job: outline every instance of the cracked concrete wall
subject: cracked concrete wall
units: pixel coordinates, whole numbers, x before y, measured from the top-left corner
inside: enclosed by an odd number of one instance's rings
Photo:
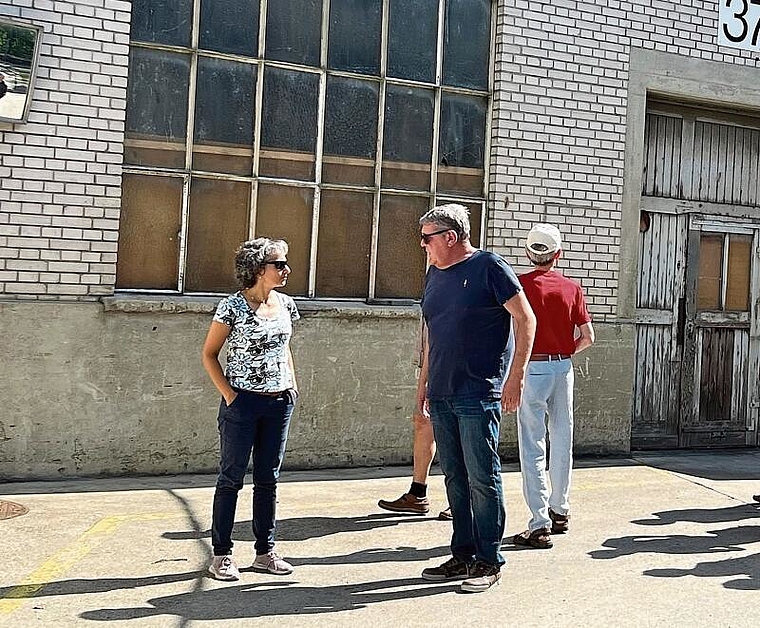
[[[99,475],[154,474],[215,471],[217,462],[216,413],[219,399],[201,366],[199,351],[211,318],[212,304],[194,311],[113,311],[98,303],[12,303],[0,303],[0,341],[3,347],[3,376],[0,380],[0,479],[24,479]],[[292,343],[302,394],[292,425],[286,458],[287,468],[362,466],[410,463],[412,434],[410,418],[415,388],[413,357],[417,320],[414,308],[308,310],[305,306]],[[630,409],[633,369],[633,330],[626,325],[599,325],[597,345],[577,358],[576,445],[577,453],[621,453],[629,449]],[[513,458],[517,447],[514,415],[503,420],[502,453]]]

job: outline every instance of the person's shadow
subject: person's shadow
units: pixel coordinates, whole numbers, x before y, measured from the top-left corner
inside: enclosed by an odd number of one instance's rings
[[[277,541],[301,541],[346,532],[362,532],[381,527],[395,526],[401,524],[419,523],[434,521],[432,517],[408,516],[393,514],[373,514],[359,517],[334,517],[314,516],[277,520]],[[188,530],[180,531],[167,531],[162,534],[163,538],[174,540],[191,540],[211,537],[211,531],[208,529],[203,531]],[[232,536],[237,541],[254,541],[252,530],[252,521],[237,521],[234,526]]]
[[[669,578],[686,576],[705,577],[716,577],[737,576],[736,578],[722,583],[725,588],[737,590],[760,590],[760,553],[747,556],[727,559],[720,561],[699,563],[690,569],[679,569],[675,568],[653,569],[643,571],[644,575]]]
[[[595,550],[588,553],[593,559],[610,559],[638,553],[690,554],[714,553],[737,551],[745,551],[744,544],[760,542],[760,525],[757,526],[741,526],[719,530],[709,531],[708,535],[696,536],[674,534],[658,536],[648,535],[642,535],[612,538],[607,540],[601,545],[608,549]]]
[[[651,515],[656,518],[633,520],[634,524],[650,526],[657,525],[666,525],[683,521],[706,523],[729,522],[760,517],[760,504],[740,504],[735,506],[711,509],[696,508],[690,509],[672,510],[656,512]]]
[[[342,584],[323,587],[301,586],[294,582],[281,580],[221,587],[203,591],[196,591],[154,598],[146,601],[151,606],[91,610],[79,614],[82,619],[101,621],[118,621],[167,615],[180,617],[186,620],[206,621],[268,617],[284,615],[331,613],[359,609],[368,605],[402,599],[418,598],[452,592],[459,590],[459,583],[431,584],[417,578],[376,581],[354,584]]]

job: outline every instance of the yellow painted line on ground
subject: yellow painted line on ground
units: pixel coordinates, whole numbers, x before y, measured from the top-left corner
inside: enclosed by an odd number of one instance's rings
[[[103,518],[67,546],[58,551],[18,584],[0,597],[0,615],[9,614],[13,612],[23,605],[27,599],[34,597],[36,593],[54,579],[59,578],[111,535],[124,523],[139,521],[150,521],[170,519],[182,516],[181,514],[165,513],[146,513],[130,515],[116,515]]]

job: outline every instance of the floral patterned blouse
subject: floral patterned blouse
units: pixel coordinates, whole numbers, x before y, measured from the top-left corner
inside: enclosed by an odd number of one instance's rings
[[[295,379],[288,358],[288,346],[292,331],[292,323],[300,317],[294,301],[289,296],[273,291],[280,304],[279,312],[275,318],[265,318],[257,315],[240,292],[227,296],[220,301],[213,320],[231,327],[227,342],[227,356],[226,377],[234,388],[256,392],[278,392],[293,388]]]

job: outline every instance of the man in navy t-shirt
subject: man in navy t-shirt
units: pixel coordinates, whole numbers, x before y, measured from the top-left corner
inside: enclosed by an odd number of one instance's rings
[[[428,341],[418,386],[418,407],[422,413],[431,417],[453,519],[452,558],[438,567],[425,569],[421,577],[435,581],[463,579],[462,591],[483,592],[499,580],[503,558],[499,552],[505,525],[500,459],[497,452],[502,411],[514,412],[520,404],[526,368],[535,332],[535,318],[515,274],[501,257],[472,247],[468,210],[461,205],[451,204],[434,208],[421,218],[421,246],[426,250],[430,266],[426,279],[422,308],[428,331]],[[509,339],[514,326],[514,343]]]

